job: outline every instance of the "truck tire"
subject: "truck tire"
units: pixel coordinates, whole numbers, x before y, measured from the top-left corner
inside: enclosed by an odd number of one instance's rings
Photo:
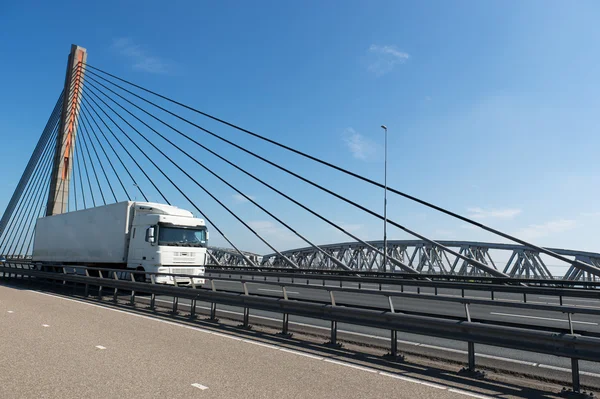
[[[134,276],[135,281],[138,282],[146,282],[146,278],[145,274],[139,273],[135,273]],[[143,272],[146,270],[142,267],[138,267],[137,269],[136,267],[136,272]]]

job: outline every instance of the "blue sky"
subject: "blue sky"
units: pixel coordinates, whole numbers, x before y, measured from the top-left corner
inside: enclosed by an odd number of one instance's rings
[[[72,42],[87,48],[89,63],[245,127],[378,180],[383,180],[383,123],[389,127],[389,185],[542,245],[600,252],[598,226],[600,221],[599,100],[600,28],[597,23],[600,4],[594,1],[508,1],[405,2],[393,1],[211,2],[65,2],[61,4],[11,0],[0,3],[0,122],[0,139],[4,150],[0,209],[5,207],[63,85],[66,57]],[[381,223],[234,152],[206,139],[244,165],[366,239],[381,239]],[[243,144],[333,188],[372,209],[381,211],[383,193],[235,133],[220,129]],[[389,197],[389,217],[436,239],[501,240],[399,198]],[[344,237],[214,161],[206,162],[318,243],[345,241]],[[305,245],[257,209],[206,177],[217,194],[281,250]],[[207,198],[197,194],[202,206],[243,249],[269,252]],[[389,238],[409,238],[405,234],[390,227]],[[214,243],[224,243],[214,234]],[[190,209],[184,201],[175,203]]]

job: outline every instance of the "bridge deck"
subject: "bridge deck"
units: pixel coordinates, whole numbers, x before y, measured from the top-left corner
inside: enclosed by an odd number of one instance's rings
[[[276,398],[285,397],[346,398],[363,397],[426,398],[468,398],[447,385],[419,383],[396,374],[392,376],[371,368],[355,368],[328,355],[290,351],[280,346],[269,345],[201,328],[192,327],[163,320],[32,291],[0,286],[0,366],[3,382],[0,386],[0,397],[39,398],[154,397],[187,398]]]

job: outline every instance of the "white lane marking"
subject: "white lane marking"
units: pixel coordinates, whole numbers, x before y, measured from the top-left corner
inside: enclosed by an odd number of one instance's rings
[[[322,360],[325,358],[318,356],[314,355],[298,351],[288,349],[284,348],[279,348],[280,351],[297,355],[306,357],[317,360]]]
[[[46,324],[42,324],[42,327],[48,327],[50,326]]]
[[[476,398],[483,399],[493,399],[492,397],[475,393],[457,389],[453,388],[451,388],[447,391],[460,394]]]
[[[438,346],[431,345],[425,344],[421,344],[417,346],[427,348],[440,350],[444,350],[449,352],[460,353],[466,353],[466,351],[455,349],[450,348],[446,348]]]
[[[476,357],[486,358],[495,360],[499,360],[509,362],[526,365],[534,367],[538,365],[537,363],[526,361],[516,359],[512,359],[501,357],[491,355],[483,354],[476,354]],[[466,350],[465,353],[467,353]]]
[[[476,354],[476,357],[493,359],[494,360],[498,360],[520,364],[532,366],[537,366],[537,363],[502,357],[484,354]],[[450,352],[463,354],[467,354],[467,351],[450,348],[448,348],[432,345],[415,343],[418,346],[433,349]]]
[[[374,369],[361,366],[355,365],[354,364],[336,360],[326,358],[322,361],[335,364],[360,370],[372,373],[377,373],[378,371]]]
[[[99,345],[98,345],[94,347],[98,348],[96,349],[105,350],[106,348],[106,347]]]
[[[208,387],[198,383],[194,383],[190,385],[199,389],[204,390],[208,389]]]
[[[389,377],[405,381],[427,386],[438,389],[444,390],[449,388],[446,386],[428,382],[423,380],[407,377],[396,374],[389,373],[385,372],[379,372],[380,375]]]
[[[14,311],[10,310],[6,312],[10,314],[14,313]]]
[[[274,292],[283,294],[282,290],[268,289],[263,289],[261,288],[257,290],[259,291]],[[287,291],[287,294],[299,294],[298,292],[292,291]]]
[[[277,350],[279,349],[279,347],[274,345],[266,344],[261,342],[244,339],[243,338],[242,342],[248,343],[259,346]]]
[[[535,319],[553,321],[568,323],[568,319],[560,319],[541,317],[515,314],[503,313],[494,312],[490,312],[490,314],[495,315],[505,316],[512,317],[528,318]],[[593,325],[598,325],[598,323],[589,322],[577,321],[572,321],[572,323],[580,324]]]

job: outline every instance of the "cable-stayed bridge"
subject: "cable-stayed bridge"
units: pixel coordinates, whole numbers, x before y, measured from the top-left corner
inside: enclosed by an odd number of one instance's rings
[[[87,51],[74,45],[70,58],[64,90],[60,93],[35,149],[0,222],[0,253],[9,259],[30,257],[37,218],[127,200],[152,198],[169,205],[176,198],[206,219],[212,229],[224,239],[230,249],[211,248],[211,262],[218,264],[303,268],[382,271],[404,273],[425,273],[522,277],[594,280],[600,276],[600,254],[571,250],[542,248],[391,187],[386,188],[390,194],[407,199],[496,235],[499,240],[512,241],[513,245],[489,243],[436,241],[393,219],[386,219],[389,226],[414,236],[415,241],[368,242],[338,223],[317,203],[305,203],[251,169],[242,167],[237,157],[244,156],[326,195],[341,206],[349,206],[365,217],[384,221],[384,216],[293,168],[250,149],[244,139],[251,138],[346,177],[377,189],[385,188],[381,183],[286,145],[276,140],[246,129],[112,74],[87,62]],[[265,206],[244,190],[245,184],[233,183],[228,178],[233,172],[277,195],[279,202],[293,205],[299,214],[314,218],[346,236],[351,241],[335,244],[321,245],[308,235],[300,233],[276,208]],[[219,184],[253,205],[288,233],[305,243],[304,247],[285,251],[268,241],[253,224],[218,195],[213,185],[198,177],[202,173],[212,177]],[[227,233],[243,228],[273,253],[264,256],[246,253]],[[215,204],[235,221],[234,226],[205,211],[207,201]],[[541,256],[560,262],[569,269],[563,276],[553,276]],[[495,249],[505,253],[504,262],[494,261],[491,254]],[[236,136],[221,133],[222,128],[233,130]],[[217,164],[229,167],[223,174]],[[201,117],[205,124],[196,120],[195,116]],[[203,150],[201,157],[193,150]]]

